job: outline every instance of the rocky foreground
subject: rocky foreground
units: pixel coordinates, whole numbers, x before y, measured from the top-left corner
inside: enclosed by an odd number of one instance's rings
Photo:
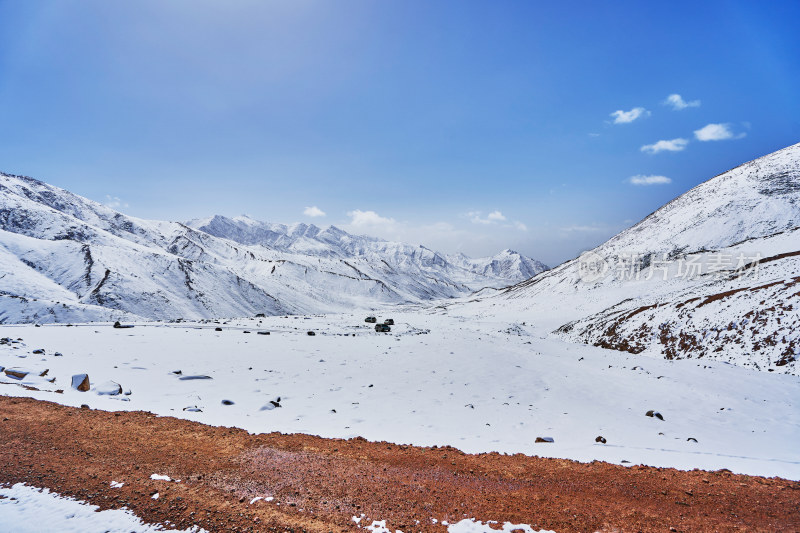
[[[324,439],[307,435],[250,434],[243,430],[211,426],[142,412],[110,412],[72,408],[38,400],[0,396],[0,485],[22,482],[84,500],[105,509],[127,507],[147,522],[165,523],[184,529],[196,524],[210,531],[344,531],[359,527],[352,517],[361,517],[361,527],[382,519],[392,531],[445,531],[442,521],[457,522],[465,518],[506,521],[557,531],[800,531],[800,482],[735,475],[727,471],[708,472],[577,462],[517,455],[465,454],[452,448],[427,448],[353,440]],[[154,474],[170,477],[172,481],[150,478]]]

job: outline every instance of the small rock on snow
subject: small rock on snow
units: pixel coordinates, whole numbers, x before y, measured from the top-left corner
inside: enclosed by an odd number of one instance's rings
[[[71,383],[72,388],[80,391],[85,392],[90,389],[90,382],[88,374],[77,374],[72,376]]]

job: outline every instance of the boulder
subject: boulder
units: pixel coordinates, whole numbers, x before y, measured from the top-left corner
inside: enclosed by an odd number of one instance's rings
[[[646,412],[646,416],[658,418],[658,419],[663,421],[664,419],[663,415],[659,412],[653,410],[649,410]]]
[[[95,387],[97,395],[105,395],[114,396],[122,394],[122,389],[121,385],[113,381],[107,381],[100,384]]]
[[[223,399],[221,402],[222,404],[227,406],[234,405],[235,402],[232,401],[227,399]]]
[[[605,444],[608,441],[602,436],[598,436],[597,438],[596,436],[595,442],[597,442]]]
[[[282,407],[280,404],[281,399],[280,397],[276,397],[260,408],[260,411],[271,410]]]
[[[72,388],[80,391],[85,392],[90,390],[90,382],[88,374],[78,374],[72,376],[71,383]]]
[[[20,380],[26,377],[30,372],[30,370],[18,368],[4,368],[4,373],[9,377]]]
[[[536,443],[554,443],[554,438],[550,437],[536,437],[535,442]]]

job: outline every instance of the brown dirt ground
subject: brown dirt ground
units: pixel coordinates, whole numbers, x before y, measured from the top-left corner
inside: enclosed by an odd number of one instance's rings
[[[626,531],[800,531],[800,482],[736,475],[726,471],[711,472],[591,463],[492,453],[468,455],[449,447],[428,448],[369,442],[362,439],[340,440],[278,433],[253,435],[238,429],[214,427],[144,412],[109,412],[73,408],[38,400],[0,396],[0,485],[22,482],[100,505],[101,509],[128,507],[145,521],[185,528],[196,524],[210,531],[346,531],[356,528],[351,516],[365,514],[362,525],[383,519],[393,531],[446,531],[430,519],[456,522],[466,517],[523,523],[560,532]],[[166,474],[181,482],[153,481],[150,474]],[[275,501],[249,504],[254,496],[273,496]],[[110,488],[110,480],[126,483],[121,489]]]

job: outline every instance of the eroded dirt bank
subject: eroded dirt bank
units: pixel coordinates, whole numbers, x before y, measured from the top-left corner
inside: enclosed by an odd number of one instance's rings
[[[354,529],[353,516],[366,515],[361,525],[384,519],[391,531],[446,531],[432,520],[456,522],[464,518],[506,521],[559,531],[800,531],[800,482],[735,475],[728,472],[681,471],[646,467],[624,467],[602,463],[583,464],[565,460],[492,454],[468,455],[450,448],[426,448],[353,440],[345,441],[300,435],[252,434],[236,429],[222,428],[140,412],[107,412],[73,408],[36,400],[0,396],[0,483],[23,482],[91,502],[104,509],[127,507],[148,522],[166,522],[181,528],[198,525],[210,531],[338,531]],[[150,480],[151,474],[165,474],[181,482]],[[272,496],[275,500],[250,503],[255,496]],[[121,488],[111,488],[111,480],[125,483]]]

